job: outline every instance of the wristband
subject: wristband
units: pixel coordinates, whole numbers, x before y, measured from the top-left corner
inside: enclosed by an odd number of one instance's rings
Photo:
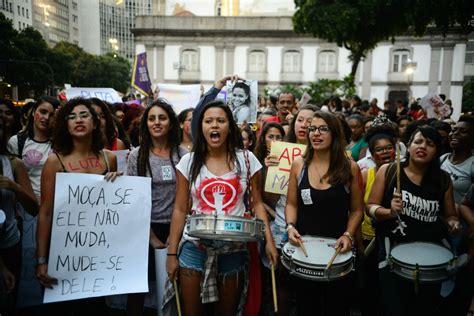
[[[37,260],[37,265],[47,264],[48,262],[48,258],[46,257],[38,257]]]
[[[167,256],[173,256],[177,257],[177,254],[175,253],[167,253]]]
[[[288,230],[292,228],[294,229],[295,227],[293,223],[287,223],[286,228],[286,232],[290,231]]]
[[[376,211],[379,207],[380,208],[382,207],[379,205],[373,204],[375,205],[371,205],[369,209],[369,214],[371,218],[377,220]]]
[[[353,242],[354,244],[354,239],[352,234],[349,232],[347,231],[343,233],[343,236],[345,236],[349,238],[352,244]]]

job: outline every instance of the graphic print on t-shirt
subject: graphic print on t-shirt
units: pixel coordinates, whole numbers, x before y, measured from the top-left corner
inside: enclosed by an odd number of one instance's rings
[[[403,212],[405,215],[413,218],[420,221],[427,222],[436,222],[438,217],[439,207],[439,202],[436,200],[430,200],[422,198],[412,194],[408,191],[402,190]]]
[[[242,189],[238,176],[234,176],[228,179],[216,178],[207,178],[202,181],[197,189],[197,196],[199,200],[199,207],[202,213],[211,213],[215,211],[219,214],[226,214],[235,207],[239,194]]]

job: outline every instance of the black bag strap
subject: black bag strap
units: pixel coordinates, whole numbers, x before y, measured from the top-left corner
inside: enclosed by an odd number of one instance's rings
[[[17,156],[21,159],[22,159],[22,155],[25,143],[28,136],[26,131],[20,131],[17,135],[17,142],[18,150],[18,154]]]

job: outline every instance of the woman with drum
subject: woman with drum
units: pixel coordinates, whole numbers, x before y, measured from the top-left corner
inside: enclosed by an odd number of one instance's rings
[[[237,240],[232,242],[193,238],[187,234],[187,229],[183,232],[187,214],[218,214],[231,215],[243,218],[248,209],[246,205],[251,198],[255,215],[265,223],[266,251],[273,265],[277,265],[278,255],[271,234],[262,201],[258,182],[261,166],[253,154],[243,150],[240,132],[228,107],[222,101],[213,101],[203,106],[198,116],[197,127],[192,152],[184,156],[176,167],[177,171],[177,194],[171,224],[167,263],[167,270],[170,280],[178,279],[180,286],[183,315],[203,315],[203,303],[216,302],[215,309],[217,315],[235,315],[242,302],[241,295],[244,286],[246,263],[248,256],[245,243]],[[251,196],[246,196],[248,182]],[[189,204],[191,199],[191,209]]]
[[[52,276],[48,275],[48,258],[52,227],[55,193],[56,174],[61,172],[68,173],[103,174],[106,181],[114,181],[118,174],[116,157],[112,152],[103,149],[99,118],[95,112],[89,99],[75,98],[67,102],[57,113],[53,137],[54,154],[50,155],[46,161],[41,177],[41,203],[38,216],[37,239],[37,265],[36,274],[40,283],[45,287],[57,286],[57,280]],[[90,314],[105,313],[104,297],[87,299],[87,303],[83,301],[69,301],[65,303],[56,303],[49,305],[50,310],[64,314],[74,311],[80,314]]]
[[[150,280],[155,282],[155,256],[154,249],[165,248],[167,244],[173,207],[175,202],[176,186],[176,166],[181,158],[188,152],[179,145],[179,123],[172,106],[162,99],[158,99],[147,107],[141,119],[140,128],[141,145],[130,153],[128,160],[128,175],[133,176],[152,177],[152,202],[148,274]],[[130,315],[142,315],[145,293],[128,294],[127,309]]]
[[[422,255],[430,264],[450,251],[440,245],[448,233],[446,226],[453,232],[459,230],[459,222],[454,209],[453,190],[452,184],[448,174],[440,169],[439,159],[441,144],[441,135],[432,127],[423,126],[418,128],[409,139],[406,159],[402,162],[398,173],[396,164],[384,165],[378,170],[368,201],[366,210],[375,223],[379,250],[379,275],[381,294],[381,303],[386,313],[390,315],[410,315],[431,314],[439,310],[441,282],[418,283],[422,271],[420,267],[421,261],[415,256]],[[398,261],[409,263],[416,267],[409,275],[410,279],[403,278],[390,271],[389,264],[393,262],[394,250],[397,246],[409,254],[399,256],[397,251]]]
[[[288,236],[291,244],[300,246],[307,254],[311,254],[310,244],[306,247],[302,237],[308,235],[318,236],[322,239],[328,239],[327,248],[331,248],[331,253],[343,255],[351,251],[355,234],[361,222],[364,208],[361,174],[357,164],[349,159],[345,151],[346,144],[339,119],[334,115],[328,112],[316,111],[308,128],[308,146],[304,156],[296,159],[292,164],[288,189],[288,199],[285,211]],[[298,310],[298,315],[348,315],[350,300],[354,293],[354,288],[348,278],[329,282],[324,277],[319,280],[309,280],[294,278],[292,285],[295,292]],[[330,269],[329,261],[319,263]]]

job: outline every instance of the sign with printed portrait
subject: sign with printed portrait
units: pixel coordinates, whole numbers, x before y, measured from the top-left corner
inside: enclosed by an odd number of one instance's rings
[[[256,80],[242,80],[232,81],[228,80],[226,84],[226,102],[233,114],[235,120],[239,125],[245,122],[250,123],[256,123],[257,115],[258,91],[258,84]]]

